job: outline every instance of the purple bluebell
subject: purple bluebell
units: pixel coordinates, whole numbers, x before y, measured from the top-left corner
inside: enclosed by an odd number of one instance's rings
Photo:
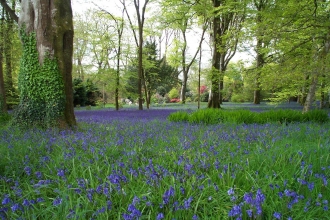
[[[41,172],[40,171],[36,171],[38,172],[35,172],[35,175],[37,179],[42,179],[43,176]]]
[[[194,198],[190,197],[186,200],[184,200],[184,209],[188,210],[190,208],[191,204],[191,203],[193,199]]]
[[[163,195],[163,204],[165,205],[169,203],[170,197],[174,197],[175,192],[173,187],[171,185],[170,188],[168,190],[167,189]]]
[[[156,218],[158,220],[164,219],[164,214],[163,213],[159,213]]]
[[[235,216],[239,217],[242,216],[242,212],[241,205],[234,205],[230,211],[229,210],[228,216],[231,217],[237,217]]]
[[[57,198],[53,200],[53,204],[54,206],[58,206],[58,205],[62,204],[62,199],[58,197]]]
[[[11,201],[11,200],[8,194],[7,193],[2,201],[2,205],[6,205],[12,202]]]
[[[248,209],[247,211],[246,209],[246,212],[249,218],[252,218],[253,214],[253,210],[252,209]]]
[[[11,208],[12,212],[15,212],[21,210],[21,208],[19,204],[17,203],[16,203],[12,205]]]
[[[277,212],[276,211],[273,215],[274,218],[277,219],[281,219],[282,215],[281,217],[281,213]]]
[[[63,169],[58,169],[57,174],[58,176],[64,178],[65,176],[65,170]]]
[[[227,191],[228,195],[234,195],[234,193],[235,193],[233,188],[231,188]]]
[[[31,175],[32,171],[32,169],[28,166],[27,165],[24,169],[25,173],[29,176]]]

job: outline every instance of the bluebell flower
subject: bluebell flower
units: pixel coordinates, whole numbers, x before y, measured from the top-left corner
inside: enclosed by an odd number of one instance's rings
[[[252,218],[253,214],[253,210],[252,209],[248,209],[247,211],[246,209],[246,212],[248,216],[248,217]]]
[[[61,204],[62,203],[62,199],[58,197],[55,199],[54,198],[53,205],[56,206],[57,206]]]
[[[227,191],[228,195],[234,195],[234,193],[235,193],[233,188],[231,188]]]
[[[21,210],[20,205],[17,203],[16,203],[12,206],[11,207],[12,212],[17,212],[15,211]]]
[[[139,204],[140,203],[140,199],[136,196],[134,196],[132,203],[134,205]]]
[[[7,193],[2,201],[2,205],[6,205],[12,202],[11,201],[11,200],[8,194]]]
[[[192,218],[192,220],[198,220],[198,217],[195,213]]]
[[[182,194],[186,193],[185,192],[185,191],[184,187],[180,186],[181,195]]]
[[[36,171],[38,172],[35,172],[35,175],[37,179],[42,179],[42,173],[40,171]]]
[[[188,210],[190,207],[191,203],[193,199],[194,198],[190,197],[186,200],[184,200],[184,209]]]
[[[24,169],[25,173],[29,176],[31,175],[32,169],[28,166],[27,165]]]
[[[308,185],[307,185],[309,190],[312,191],[314,188],[314,182],[309,182]]]
[[[107,200],[107,210],[111,210],[112,206],[112,202],[109,200]]]
[[[156,218],[158,220],[164,219],[164,214],[163,213],[159,213]]]
[[[67,219],[74,218],[76,213],[75,214],[75,210],[71,209],[70,208],[69,213],[66,217]]]
[[[275,219],[281,219],[281,213],[277,212],[276,211],[273,215]]]
[[[42,198],[37,198],[36,201],[38,203],[39,203],[46,201]]]
[[[231,210],[230,209],[228,216],[229,214],[229,218],[230,217],[242,216],[242,212],[241,205],[234,205]]]
[[[29,207],[31,204],[29,200],[28,199],[24,199],[22,203],[23,206]]]
[[[168,204],[169,202],[170,197],[173,197],[175,192],[173,187],[171,186],[170,185],[170,189],[166,190],[164,194],[163,195],[163,204]]]
[[[58,169],[57,174],[58,176],[64,178],[65,177],[65,173],[64,169]]]

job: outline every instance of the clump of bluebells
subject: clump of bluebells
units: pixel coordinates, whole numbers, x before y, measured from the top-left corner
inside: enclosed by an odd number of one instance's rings
[[[81,126],[73,131],[40,130],[22,131],[12,128],[1,128],[0,133],[0,219],[166,219],[322,219],[329,214],[329,184],[330,168],[327,157],[330,150],[330,124],[307,123],[282,125],[276,124],[223,124],[211,125],[179,123],[172,123],[165,119],[173,110],[119,111],[78,111],[76,116]]]

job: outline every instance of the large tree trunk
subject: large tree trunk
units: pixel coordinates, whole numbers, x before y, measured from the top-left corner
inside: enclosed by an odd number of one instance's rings
[[[46,60],[49,59],[56,62],[59,71],[53,74],[60,74],[61,81],[55,83],[64,84],[58,86],[62,88],[64,95],[64,99],[63,108],[60,108],[60,116],[56,120],[61,127],[75,126],[76,122],[74,114],[73,103],[72,72],[73,35],[73,26],[72,17],[71,0],[51,0],[47,1],[41,0],[21,0],[21,11],[19,19],[19,25],[22,31],[29,35],[35,33],[36,43],[40,68],[46,64]],[[49,89],[53,88],[54,82],[50,82],[38,75],[38,79],[42,79],[43,81],[36,82],[36,79],[26,79],[29,80],[34,80],[29,84],[38,83],[47,90],[47,85],[42,85],[48,82]],[[29,94],[20,94],[27,100],[33,99]],[[46,102],[52,102],[49,96]],[[26,46],[24,41],[23,39],[23,47]],[[21,105],[24,100],[21,99]],[[40,72],[41,76],[44,72]]]

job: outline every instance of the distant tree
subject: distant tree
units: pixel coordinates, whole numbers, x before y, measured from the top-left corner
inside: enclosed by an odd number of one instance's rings
[[[208,108],[220,108],[220,104],[222,103],[222,95],[224,82],[223,81],[224,75],[230,60],[233,58],[237,50],[238,41],[239,41],[243,24],[246,14],[246,0],[231,0],[227,1],[221,0],[213,0],[213,19],[212,23],[213,29],[212,31],[213,45],[212,68],[211,73],[211,96],[209,99]]]
[[[84,84],[82,79],[80,78],[76,78],[73,80],[74,94],[74,106],[79,106],[77,105],[84,106],[85,106],[87,99],[86,88]]]
[[[95,106],[97,101],[101,96],[101,93],[99,89],[92,80],[88,79],[87,79],[85,83],[86,95],[86,105],[88,105]]]

